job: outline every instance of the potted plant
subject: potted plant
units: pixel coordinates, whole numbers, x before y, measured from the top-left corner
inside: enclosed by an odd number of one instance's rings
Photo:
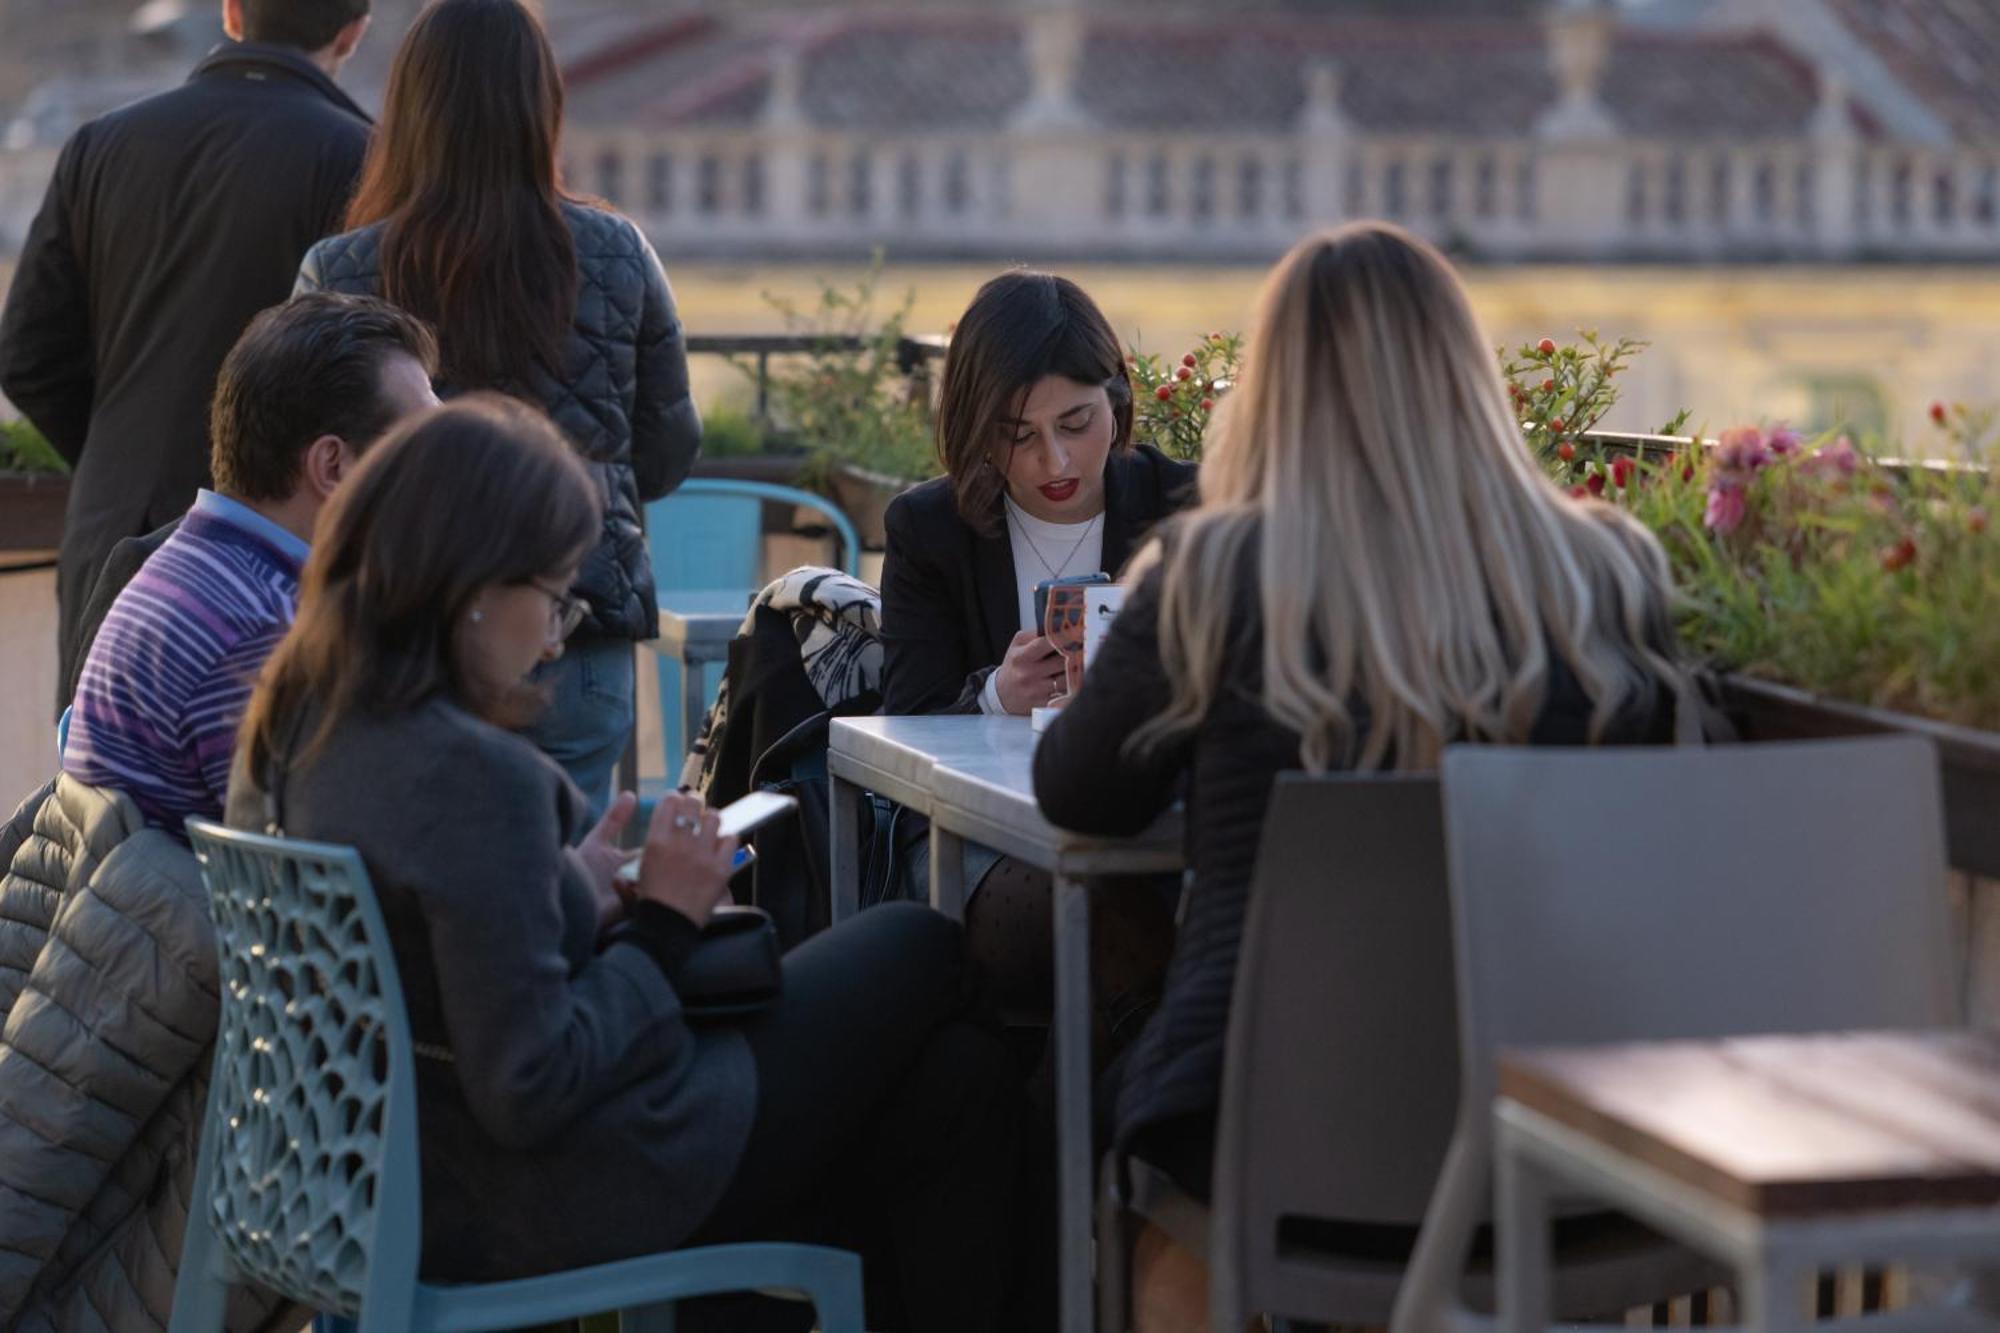
[[[28,421],[0,421],[0,550],[50,550],[59,545],[69,488],[69,470],[64,460]]]
[[[1936,406],[1932,417],[1962,460],[1956,465],[1883,463],[1842,434],[1809,441],[1783,426],[1733,428],[1712,442],[1575,436],[1548,419],[1565,411],[1564,385],[1583,384],[1587,411],[1622,363],[1616,346],[1605,374],[1591,373],[1606,351],[1588,338],[1585,347],[1528,347],[1505,367],[1527,431],[1555,477],[1575,494],[1625,506],[1659,535],[1672,564],[1681,606],[1679,629],[1685,646],[1713,666],[1719,695],[1749,740],[1899,732],[1929,737],[1942,758],[1950,858],[1958,868],[2000,877],[2000,623],[2000,542],[1988,520],[2000,498],[1994,414]]]
[[[881,265],[879,252],[867,273],[850,288],[821,281],[818,298],[809,309],[767,293],[766,299],[783,317],[789,334],[804,338],[807,349],[791,364],[773,369],[768,380],[772,423],[782,437],[796,442],[803,452],[799,483],[832,497],[855,523],[865,545],[879,549],[885,541],[883,518],[889,501],[906,488],[938,474],[929,378],[905,328],[914,293],[907,293],[895,307],[879,317],[876,312]],[[748,376],[756,370],[738,363]]]

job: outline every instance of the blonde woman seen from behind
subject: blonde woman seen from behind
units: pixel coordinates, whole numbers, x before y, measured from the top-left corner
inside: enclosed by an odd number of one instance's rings
[[[1649,534],[1610,505],[1570,499],[1542,474],[1520,434],[1491,353],[1456,274],[1434,248],[1393,226],[1363,222],[1303,240],[1268,277],[1253,324],[1245,374],[1219,415],[1200,478],[1200,503],[1133,564],[1128,600],[1075,697],[1043,739],[1035,760],[1036,791],[1045,815],[1063,827],[1103,834],[1132,833],[1152,820],[1188,778],[1188,863],[1195,868],[1162,1003],[1121,1068],[1111,1118],[1117,1147],[1165,1169],[1199,1198],[1208,1198],[1228,1005],[1258,838],[1274,778],[1284,770],[1430,769],[1450,742],[1577,745],[1668,741],[1685,680],[1672,643],[1665,557]],[[1205,1322],[1205,1299],[1185,1311],[1189,1328]]]

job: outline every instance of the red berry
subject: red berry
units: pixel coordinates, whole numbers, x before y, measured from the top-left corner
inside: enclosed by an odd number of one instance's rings
[[[1695,468],[1690,464],[1683,467],[1681,476],[1684,483],[1693,481],[1695,473]]]
[[[1545,337],[1539,343],[1537,349],[1542,356],[1551,356],[1556,352],[1557,348],[1553,340]]]
[[[1573,460],[1576,452],[1574,446],[1567,441],[1559,445],[1556,452],[1560,460],[1567,462]]]
[[[1510,382],[1507,387],[1510,398],[1518,402],[1524,395],[1518,384]]]
[[[1559,435],[1564,431],[1566,422],[1558,416],[1550,419],[1548,424],[1548,428],[1552,435]]]
[[[1947,409],[1943,403],[1934,401],[1930,406],[1929,413],[1931,418],[1935,424],[1941,427],[1945,425],[1947,420]]]
[[[1913,539],[1905,538],[1896,544],[1883,548],[1880,555],[1882,568],[1889,572],[1896,572],[1910,565],[1916,559],[1917,549]]]
[[[1586,480],[1585,484],[1591,495],[1601,495],[1605,485],[1604,475],[1599,472],[1592,472]]]
[[[1155,391],[1155,395],[1158,400],[1164,402],[1170,400],[1173,394],[1173,390],[1171,386],[1166,384],[1161,384]]]
[[[1176,370],[1176,379],[1183,381],[1187,380],[1192,377],[1193,372],[1190,367],[1183,365]]]
[[[1615,484],[1621,489],[1628,487],[1632,475],[1636,466],[1630,458],[1621,457],[1614,460],[1612,466],[1612,477]]]
[[[1570,487],[1568,493],[1572,498],[1581,499],[1588,497],[1591,493],[1585,486],[1579,485]]]
[[[1214,400],[1205,396],[1200,403],[1201,410],[1206,411],[1212,410],[1214,406]]]
[[[1542,392],[1546,393],[1550,393],[1554,391],[1556,387],[1556,382],[1551,378],[1543,381],[1540,387]]]
[[[1984,507],[1974,507],[1970,512],[1968,518],[1968,526],[1975,535],[1984,534],[1988,527],[1988,515]]]
[[[1183,367],[1194,368],[1197,364],[1197,359],[1193,353],[1184,354],[1182,361]]]

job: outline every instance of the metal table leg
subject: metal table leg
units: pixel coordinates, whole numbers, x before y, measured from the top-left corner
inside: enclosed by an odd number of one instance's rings
[[[830,775],[830,889],[829,920],[836,923],[853,915],[859,910],[859,875],[858,821],[862,792],[860,787],[835,775]]]
[[[1061,1333],[1090,1333],[1093,1326],[1093,1213],[1095,1172],[1093,1168],[1089,898],[1084,881],[1058,873],[1054,878],[1053,907],[1055,987],[1054,1040],[1057,1108],[1060,1271],[1059,1304]]]
[[[942,829],[933,821],[930,830],[930,900],[934,909],[955,920],[963,921],[965,898],[965,844],[963,839]]]

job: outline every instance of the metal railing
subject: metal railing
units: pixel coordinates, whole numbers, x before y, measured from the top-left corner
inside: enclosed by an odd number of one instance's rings
[[[770,360],[775,356],[799,356],[830,352],[858,352],[873,344],[870,340],[854,335],[771,334],[767,335],[692,335],[686,340],[689,355],[715,355],[734,361],[754,357],[755,415],[760,420],[769,420]],[[909,377],[927,376],[930,361],[943,355],[949,342],[943,335],[913,335],[900,338],[897,343],[897,363],[900,372]]]

